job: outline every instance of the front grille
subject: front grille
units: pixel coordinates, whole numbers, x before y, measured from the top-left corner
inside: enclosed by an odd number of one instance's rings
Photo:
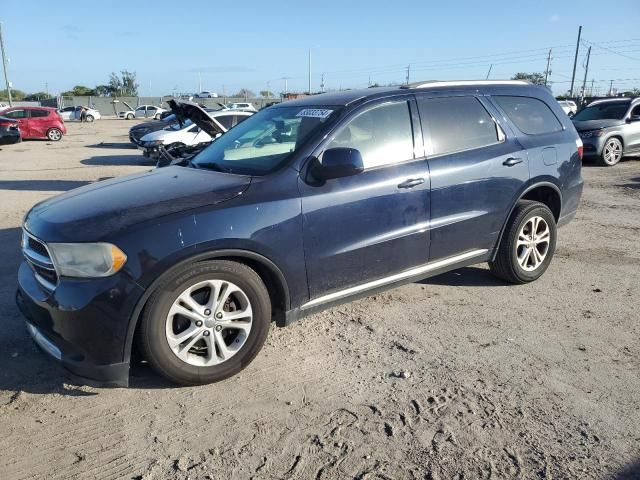
[[[23,255],[27,262],[35,273],[35,277],[42,286],[49,290],[55,289],[58,281],[58,276],[46,245],[41,241],[23,229],[22,247]]]

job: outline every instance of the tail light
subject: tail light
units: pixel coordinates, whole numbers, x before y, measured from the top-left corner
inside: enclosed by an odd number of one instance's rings
[[[583,143],[581,139],[579,137],[576,141],[577,151],[580,159],[582,162],[583,156]]]

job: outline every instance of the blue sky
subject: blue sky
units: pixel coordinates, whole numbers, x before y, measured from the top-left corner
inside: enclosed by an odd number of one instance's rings
[[[65,2],[52,8],[51,2],[24,0],[20,2],[4,0],[0,14],[9,61],[9,76],[15,88],[30,92],[44,90],[47,82],[50,93],[60,92],[79,84],[91,87],[108,81],[109,72],[126,69],[137,72],[141,95],[166,95],[174,91],[193,92],[198,89],[198,71],[205,89],[231,94],[243,86],[258,92],[268,87],[275,92],[282,91],[287,76],[289,91],[307,90],[307,51],[312,48],[312,90],[320,90],[320,74],[325,72],[325,89],[365,87],[370,82],[404,82],[407,64],[411,64],[411,80],[484,78],[492,62],[491,78],[507,78],[519,71],[545,71],[547,50],[553,46],[552,79],[555,93],[568,90],[578,25],[583,24],[583,38],[593,44],[589,80],[596,79],[595,86],[605,92],[611,78],[619,88],[640,87],[640,6],[637,0],[608,0],[604,19],[603,1],[467,1],[431,2],[423,0],[309,1],[258,1],[220,2],[192,0],[187,2],[155,1]],[[576,76],[582,81],[586,47],[582,47]]]

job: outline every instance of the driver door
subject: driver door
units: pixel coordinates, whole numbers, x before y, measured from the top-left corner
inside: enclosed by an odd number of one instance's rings
[[[357,175],[329,180],[319,186],[300,181],[303,219],[303,233],[310,300],[357,286],[365,288],[363,284],[388,277],[426,263],[428,259],[429,243],[430,182],[415,101],[409,96],[399,100],[378,102],[364,106],[347,119],[323,147],[323,151],[336,147],[354,148],[361,152],[365,170]],[[322,152],[317,157],[322,161]]]
[[[628,124],[623,127],[625,132],[625,137],[624,139],[626,143],[625,148],[625,153],[632,151],[636,153],[640,151],[640,104],[633,107],[628,118]]]

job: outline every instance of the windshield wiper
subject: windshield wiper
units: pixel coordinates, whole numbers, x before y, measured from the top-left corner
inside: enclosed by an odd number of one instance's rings
[[[223,173],[232,173],[232,170],[228,168],[222,166],[216,163],[212,162],[208,163],[204,163],[192,164],[195,168],[199,168],[208,169],[215,171],[217,171]]]

